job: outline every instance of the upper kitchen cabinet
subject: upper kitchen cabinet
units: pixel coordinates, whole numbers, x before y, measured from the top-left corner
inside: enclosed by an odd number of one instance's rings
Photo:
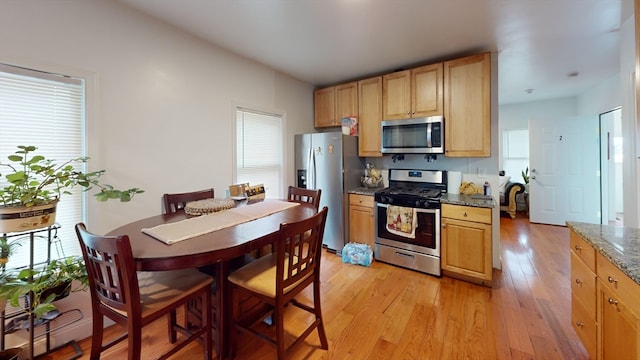
[[[341,126],[341,119],[344,117],[358,116],[358,82],[352,82],[346,84],[320,89],[314,91],[314,123],[315,127],[330,127]]]
[[[382,77],[379,77],[358,81],[358,117],[359,139],[358,144],[360,157],[381,157],[381,132],[382,110]]]
[[[443,63],[437,63],[416,68],[397,72],[389,74],[383,76],[383,120],[402,119],[438,115],[443,115]]]
[[[444,63],[444,109],[445,157],[491,157],[491,65],[490,52],[449,61]]]

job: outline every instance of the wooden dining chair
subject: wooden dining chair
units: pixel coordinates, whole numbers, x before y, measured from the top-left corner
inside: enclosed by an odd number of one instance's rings
[[[212,278],[193,269],[171,271],[137,272],[128,236],[99,236],[88,232],[84,224],[80,223],[75,227],[82,251],[89,279],[89,288],[91,297],[93,329],[90,359],[99,359],[101,353],[128,338],[128,360],[141,359],[142,337],[142,328],[165,316],[169,318],[169,340],[174,346],[158,359],[166,359],[194,340],[203,339],[204,358],[208,360],[212,358],[211,312],[205,312],[203,324],[200,328],[189,331],[176,323],[176,309],[197,297],[206,306],[210,306]],[[127,330],[122,336],[103,345],[103,329],[104,315]],[[185,338],[176,344],[178,331]]]
[[[321,189],[307,189],[293,186],[289,186],[288,191],[288,196],[287,200],[290,202],[307,203],[311,204],[318,210],[320,206]]]
[[[173,194],[166,193],[163,195],[164,211],[165,214],[174,213],[184,208],[187,202],[207,199],[214,198],[214,188],[184,193],[171,193]]]
[[[320,287],[320,264],[322,249],[322,242],[328,209],[326,206],[310,218],[297,222],[280,224],[279,237],[274,244],[274,252],[263,257],[231,273],[228,278],[233,298],[233,313],[234,325],[237,330],[254,335],[277,348],[277,359],[285,359],[289,350],[303,341],[313,330],[317,329],[322,349],[328,349],[328,344],[324,328],[321,310]],[[296,338],[290,345],[285,343],[284,311],[289,303],[314,315],[314,319]],[[242,313],[238,305],[240,297],[249,295],[258,299],[265,305],[250,312]],[[294,297],[313,283],[313,306],[299,301]],[[275,337],[263,331],[264,325],[260,323],[268,316],[272,316],[275,333]],[[230,335],[232,357],[235,356],[238,332],[233,330]]]

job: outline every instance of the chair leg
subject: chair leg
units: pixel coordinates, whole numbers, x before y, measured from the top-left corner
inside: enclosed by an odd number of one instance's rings
[[[321,349],[328,350],[328,343],[324,327],[321,308],[320,293],[320,283],[319,279],[314,282],[314,306],[315,316],[319,321],[318,327],[317,329],[321,344]]]
[[[232,308],[231,327],[230,331],[228,335],[229,353],[230,359],[235,359],[237,348],[238,334],[238,330],[235,325],[235,323],[239,318],[239,296],[237,291],[232,287],[234,286],[230,286],[226,289],[231,292],[232,299],[231,304]],[[216,330],[221,332],[221,329]]]
[[[175,311],[171,311],[168,317],[168,335],[169,339],[172,344],[176,342],[177,338],[176,326],[177,322],[176,311],[174,310]]]
[[[133,326],[131,319],[128,326],[128,360],[141,360],[141,331],[142,331],[140,326]]]
[[[280,360],[286,359],[286,350],[284,334],[284,308],[283,304],[277,304],[274,308],[273,316],[273,320],[275,324],[276,330],[276,339],[277,355],[277,359]]]
[[[90,360],[99,360],[102,347],[103,335],[103,324],[104,318],[102,314],[96,313],[94,311],[92,320],[93,326],[92,338],[91,345],[91,349]]]

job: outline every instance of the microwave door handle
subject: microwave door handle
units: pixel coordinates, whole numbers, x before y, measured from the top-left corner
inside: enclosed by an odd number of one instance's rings
[[[433,147],[432,142],[432,123],[428,123],[427,126],[427,146],[428,148],[432,148]]]

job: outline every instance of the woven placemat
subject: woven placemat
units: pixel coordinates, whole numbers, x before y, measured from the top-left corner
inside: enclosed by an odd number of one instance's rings
[[[199,200],[187,203],[184,210],[187,215],[197,216],[205,214],[209,214],[223,210],[232,208],[235,206],[235,202],[231,199],[213,199],[209,199]]]

